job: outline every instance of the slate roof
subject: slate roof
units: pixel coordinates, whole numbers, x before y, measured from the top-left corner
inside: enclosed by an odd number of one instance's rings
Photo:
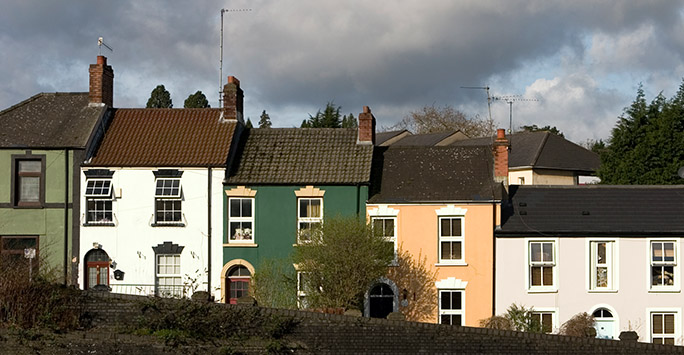
[[[529,167],[540,169],[550,169],[595,172],[600,164],[600,158],[597,154],[550,132],[540,131],[536,132],[519,132],[508,136],[511,144],[511,149],[509,155],[509,169]],[[457,141],[454,145],[462,146],[491,145],[494,138],[484,137]]]
[[[20,103],[0,112],[0,148],[85,148],[92,131],[105,110],[105,106],[88,106],[89,100],[88,93],[40,93]]]
[[[383,144],[385,142],[395,137],[396,137],[405,132],[409,132],[406,130],[401,130],[397,131],[392,131],[380,132],[376,133],[375,142],[375,144],[379,146]]]
[[[234,163],[229,170],[226,182],[230,184],[353,184],[369,182],[373,152],[373,146],[369,144],[357,144],[357,129],[330,128],[257,128],[246,131],[242,138]]]
[[[443,140],[453,135],[459,131],[449,131],[447,132],[442,132],[423,134],[415,134],[409,135],[391,145],[396,146],[433,146],[437,144]]]
[[[378,147],[374,158],[373,175],[369,203],[415,203],[419,202],[484,201],[497,200],[501,198],[501,184],[494,183],[492,155],[488,147],[455,147],[451,146],[441,147],[391,147]]]
[[[113,118],[103,140],[94,157],[85,166],[138,167],[188,167],[225,166],[237,124],[220,120],[221,109],[204,108],[200,109],[160,109],[143,108],[139,109],[113,109]]]
[[[523,186],[511,185],[510,190],[510,200],[504,208],[502,229],[496,232],[498,236],[567,236],[586,237],[594,235],[635,236],[646,237],[658,235],[675,235],[684,236],[684,186],[640,186],[636,185],[624,186],[593,185],[573,186]]]

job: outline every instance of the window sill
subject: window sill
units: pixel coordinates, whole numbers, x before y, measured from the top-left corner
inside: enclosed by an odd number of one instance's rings
[[[589,293],[595,293],[599,294],[604,293],[618,293],[618,290],[616,289],[590,289],[586,291]]]
[[[43,204],[39,203],[33,204],[27,204],[29,203],[25,204],[13,205],[12,208],[17,209],[42,209],[44,208]]]
[[[681,289],[672,287],[674,288],[653,288],[648,290],[648,293],[680,293],[681,291]]]
[[[223,247],[234,247],[241,248],[239,247],[246,248],[254,248],[258,247],[258,244],[250,243],[225,243],[224,242]]]
[[[82,224],[84,225],[82,226],[89,227],[110,227],[115,226],[115,223],[113,222],[106,222],[102,223],[98,222],[92,223],[94,222],[87,222]]]
[[[557,293],[558,291],[558,289],[554,288],[536,288],[532,289],[528,289],[527,292],[530,293]]]
[[[152,223],[151,226],[154,227],[185,227],[185,223]]]
[[[462,261],[460,262],[444,262],[433,264],[437,267],[441,267],[458,266],[468,266],[468,264],[466,262]]]

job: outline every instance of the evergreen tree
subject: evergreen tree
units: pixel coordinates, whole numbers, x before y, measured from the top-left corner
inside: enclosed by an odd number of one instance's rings
[[[627,108],[619,119],[605,148],[601,153],[601,165],[598,174],[603,184],[684,184],[684,180],[677,175],[677,170],[684,165],[684,81],[677,94],[669,101],[661,93],[648,105],[646,101],[643,88],[639,87],[635,101]]]
[[[147,102],[146,107],[149,108],[173,108],[172,100],[169,92],[165,89],[164,85],[159,85],[154,89],[152,90],[151,95]]]
[[[520,128],[524,131],[530,132],[547,131],[564,138],[564,134],[554,126],[552,127],[548,125],[544,126],[545,127],[540,127],[535,124],[531,125],[525,125]]]
[[[354,116],[354,115],[350,113],[351,114],[343,116],[341,123],[341,127],[344,128],[357,128],[358,124],[357,120]]]
[[[249,129],[253,128],[253,125],[250,118],[248,118],[246,122],[245,127]]]
[[[315,116],[309,115],[309,119],[303,121],[301,127],[304,128],[340,128],[342,122],[340,112],[341,106],[335,106],[333,102],[328,102],[323,112],[322,113],[319,109]]]
[[[201,91],[197,91],[196,93],[189,95],[187,99],[184,102],[184,108],[209,108],[210,106],[206,97]]]
[[[261,114],[259,124],[259,128],[271,128],[272,124],[270,118],[270,117],[266,112],[264,109]]]

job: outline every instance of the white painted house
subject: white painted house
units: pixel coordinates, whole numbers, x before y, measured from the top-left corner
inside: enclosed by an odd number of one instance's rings
[[[209,291],[215,298],[220,298],[220,275],[223,264],[222,249],[223,223],[223,182],[226,164],[242,130],[242,91],[236,78],[230,77],[224,89],[224,109],[110,109],[111,122],[92,158],[83,164],[81,178],[81,215],[79,265],[79,283],[83,289],[102,288],[118,293],[169,296],[189,296],[196,291]]]
[[[495,309],[497,314],[503,314],[512,303],[533,308],[547,329],[555,331],[575,314],[586,312],[595,316],[597,337],[617,339],[621,331],[633,330],[639,334],[639,341],[684,345],[682,313],[684,309],[681,244],[684,236],[684,187],[646,186],[511,186],[509,205],[504,210],[504,219],[501,230],[496,232],[496,254]]]

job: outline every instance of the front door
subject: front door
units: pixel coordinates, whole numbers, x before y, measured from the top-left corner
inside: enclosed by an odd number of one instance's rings
[[[87,283],[86,288],[89,289],[94,287],[98,285],[109,285],[109,262],[87,262]]]
[[[370,317],[377,318],[386,318],[394,309],[394,294],[391,288],[386,284],[382,283],[377,285],[372,288],[369,294],[370,300]]]
[[[592,314],[595,320],[596,337],[604,339],[614,339],[614,331],[615,319],[611,311],[605,308],[598,308]]]

